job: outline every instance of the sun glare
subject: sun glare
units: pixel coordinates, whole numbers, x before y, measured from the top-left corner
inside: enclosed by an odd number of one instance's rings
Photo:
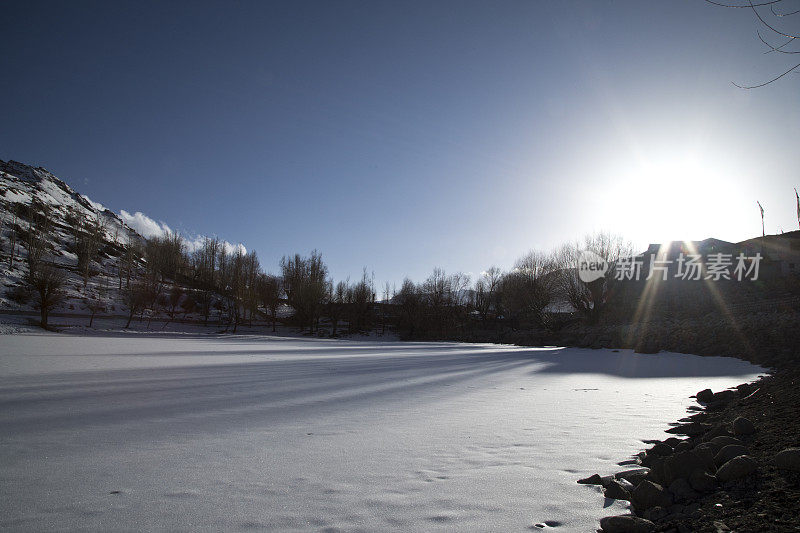
[[[612,216],[616,231],[641,244],[647,242],[665,242],[671,240],[698,240],[713,236],[721,238],[736,232],[742,216],[737,216],[736,210],[747,206],[747,199],[740,187],[736,187],[737,177],[725,168],[724,163],[712,162],[695,155],[674,155],[645,159],[616,172],[609,179],[608,201],[617,211]]]

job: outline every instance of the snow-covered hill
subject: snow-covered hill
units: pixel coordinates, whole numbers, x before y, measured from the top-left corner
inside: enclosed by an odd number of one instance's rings
[[[60,311],[84,312],[89,299],[102,299],[107,313],[120,312],[118,286],[114,282],[123,245],[136,241],[142,242],[143,238],[116,214],[74,190],[63,181],[45,169],[13,161],[0,161],[0,218],[2,222],[2,238],[0,242],[0,274],[0,310],[31,310],[31,304],[16,302],[12,296],[13,290],[21,285],[27,270],[26,258],[28,253],[19,236],[30,228],[29,207],[34,201],[47,206],[51,216],[52,230],[47,238],[46,260],[59,266],[69,274],[66,286],[67,298]],[[74,249],[70,216],[99,221],[102,228],[102,241],[96,258],[91,264],[92,275],[85,287],[77,267],[78,259]]]

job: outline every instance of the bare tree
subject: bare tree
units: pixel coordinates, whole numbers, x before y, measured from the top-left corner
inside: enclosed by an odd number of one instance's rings
[[[483,321],[487,321],[490,316],[494,319],[498,317],[501,311],[501,297],[500,287],[503,274],[500,268],[493,266],[487,270],[482,272],[475,284],[474,298],[473,305],[480,315]]]
[[[259,278],[258,287],[261,302],[271,319],[272,323],[272,332],[276,331],[277,312],[280,305],[282,288],[280,278],[270,274],[261,274]]]
[[[507,311],[513,327],[518,327],[523,323],[532,323],[536,325],[541,325],[543,311],[552,299],[554,282],[552,274],[556,265],[549,256],[537,251],[532,251],[516,261],[514,269],[506,274],[502,280],[502,299],[503,307]]]
[[[757,34],[760,40],[767,48],[767,53],[797,57],[800,51],[797,45],[800,43],[800,29],[798,25],[800,18],[800,10],[797,5],[786,0],[763,0],[757,1],[749,0],[742,2],[726,2],[711,0],[705,0],[711,4],[728,8],[743,9],[751,11],[758,22]],[[732,83],[736,86],[745,89],[751,89],[765,86],[774,82],[793,72],[799,72],[800,63],[795,63],[796,59],[790,62],[793,66],[768,80],[757,84],[747,85]],[[787,28],[794,24],[794,29]]]
[[[283,276],[284,289],[289,303],[296,312],[296,317],[301,327],[309,326],[312,334],[328,293],[327,282],[327,268],[324,263],[321,256],[317,251],[313,251],[309,257],[301,257],[298,253],[293,257],[283,257],[281,261]]]
[[[341,281],[336,284],[329,283],[329,296],[327,300],[328,316],[331,322],[332,328],[331,336],[334,337],[337,335],[337,330],[338,324],[342,317],[344,310],[345,303],[348,290],[347,282]]]
[[[553,253],[553,260],[558,270],[555,280],[557,293],[577,311],[584,315],[590,323],[597,323],[603,315],[611,286],[614,284],[614,266],[622,257],[629,257],[633,255],[633,245],[620,236],[601,232],[593,235],[587,235],[582,242],[567,243]],[[589,283],[582,282],[578,274],[578,260],[580,253],[585,250],[593,252],[608,262],[611,266],[604,276]]]
[[[90,320],[88,326],[90,329],[93,325],[93,321],[97,313],[106,312],[105,301],[105,292],[102,288],[98,288],[86,297],[84,299],[84,304],[90,315]]]
[[[34,294],[34,307],[40,311],[41,327],[47,330],[48,326],[48,319],[50,312],[64,300],[65,296],[64,287],[66,280],[65,272],[49,263],[38,262],[34,271],[29,271],[27,278],[27,282]]]

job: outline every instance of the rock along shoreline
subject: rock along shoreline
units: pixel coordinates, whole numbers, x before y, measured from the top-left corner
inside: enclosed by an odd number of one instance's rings
[[[750,532],[800,531],[800,372],[793,366],[725,391],[702,390],[694,396],[700,405],[688,408],[691,413],[666,431],[674,436],[658,441],[648,441],[650,447],[623,463],[626,468],[610,475],[596,474],[577,482],[602,486],[605,498],[630,501],[631,514],[601,518],[599,531],[603,533],[629,533]]]

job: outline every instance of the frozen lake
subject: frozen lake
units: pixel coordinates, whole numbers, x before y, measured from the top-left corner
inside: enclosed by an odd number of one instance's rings
[[[575,483],[580,476],[615,471],[617,463],[644,447],[640,439],[664,437],[665,425],[685,415],[689,395],[707,387],[718,390],[755,378],[760,369],[738,360],[673,354],[639,355],[627,351],[524,348],[494,345],[344,341],[246,336],[136,335],[79,336],[44,334],[0,335],[0,528],[10,530],[206,530],[369,531],[392,530],[529,531],[532,525],[549,521],[553,531],[594,531],[599,517],[626,509]]]

